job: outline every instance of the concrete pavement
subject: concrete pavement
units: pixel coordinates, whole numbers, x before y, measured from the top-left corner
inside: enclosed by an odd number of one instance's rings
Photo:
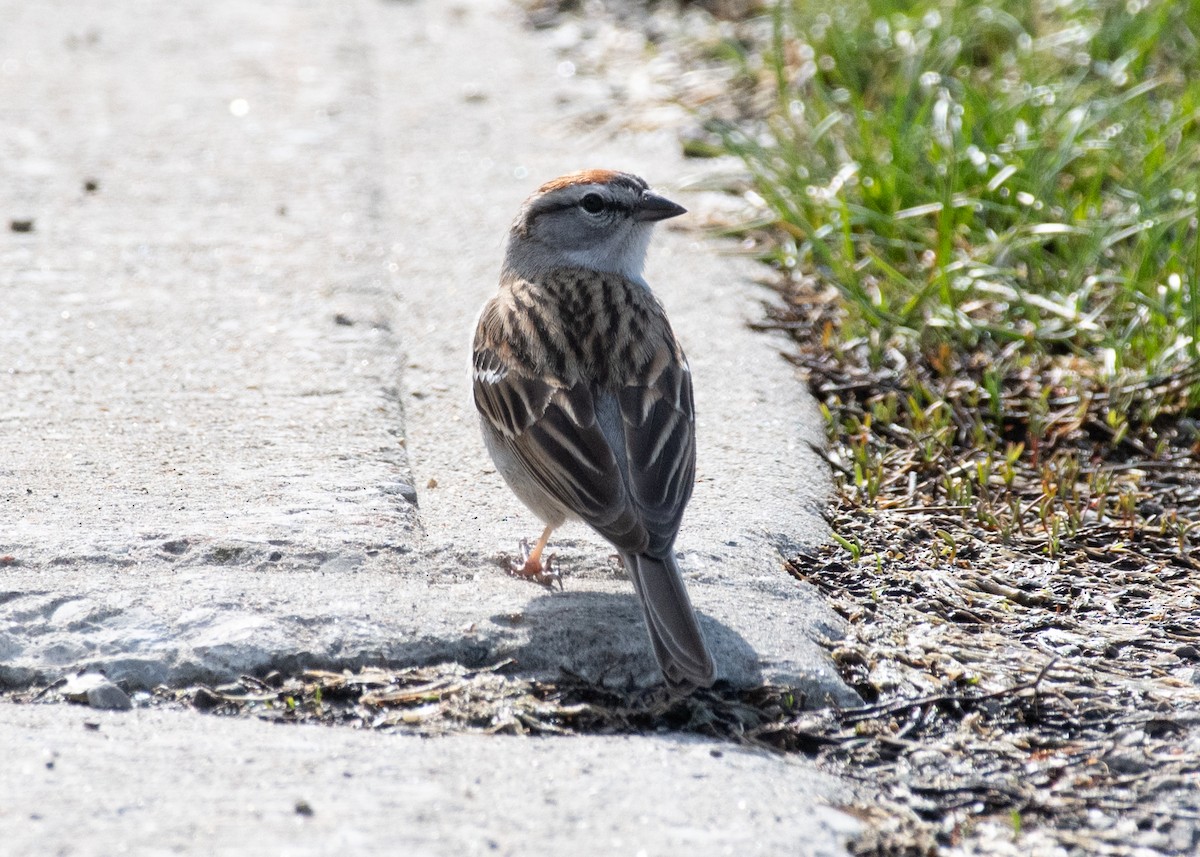
[[[856,823],[822,803],[848,797],[845,787],[796,760],[685,736],[551,739],[467,736],[438,739],[308,726],[277,726],[256,721],[148,711],[119,714],[37,706],[10,707],[2,714],[6,771],[0,783],[0,850],[7,854],[109,855],[113,854],[314,855],[609,855],[838,855]]]
[[[101,4],[50,8],[17,4],[7,24],[2,214],[35,223],[32,233],[7,233],[0,248],[0,349],[6,369],[0,449],[4,496],[0,543],[8,598],[0,610],[0,679],[16,685],[86,665],[137,686],[215,679],[303,662],[326,667],[517,657],[526,672],[553,676],[561,664],[584,674],[656,679],[630,588],[603,543],[581,527],[563,529],[554,546],[570,575],[566,594],[548,595],[497,573],[497,565],[539,527],[495,476],[478,437],[463,368],[474,313],[494,287],[506,227],[524,195],[545,177],[589,164],[620,165],[668,187],[688,175],[671,133],[579,139],[561,119],[575,97],[594,107],[595,94],[557,75],[554,51],[521,29],[507,4],[346,4],[317,8],[281,1],[267,6],[153,9],[111,16]],[[688,231],[663,233],[648,270],[693,361],[698,413],[699,479],[679,541],[682,562],[724,677],[744,685],[766,680],[795,684],[816,700],[853,701],[812,639],[840,634],[837,616],[781,570],[779,547],[821,538],[824,471],[804,442],[820,435],[812,409],[769,338],[746,331],[742,319],[757,312],[743,269]]]
[[[604,96],[570,75],[546,36],[525,31],[514,8],[498,0],[243,4],[220,0],[204,4],[0,3],[0,226],[32,220],[31,231],[0,231],[0,686],[25,686],[88,666],[134,688],[226,679],[245,672],[380,664],[487,663],[514,656],[519,674],[555,677],[563,665],[588,677],[654,682],[655,672],[630,587],[602,543],[578,527],[555,539],[567,592],[550,594],[506,577],[496,565],[538,526],[508,493],[484,455],[466,393],[466,345],[476,308],[494,287],[504,232],[523,196],[549,176],[590,165],[630,169],[668,191],[690,177],[671,132],[588,137],[563,118]],[[745,268],[687,229],[662,233],[652,250],[648,272],[693,362],[699,423],[699,483],[679,541],[682,563],[724,678],[737,683],[790,682],[816,702],[854,702],[815,639],[841,635],[839,618],[780,568],[780,549],[823,538],[824,469],[805,443],[821,436],[815,412],[770,339],[743,326],[757,311]],[[126,716],[172,737],[154,751],[165,777],[197,742],[226,751],[243,724],[137,711]],[[0,708],[0,732],[18,735],[35,715],[47,746],[70,745],[78,711]],[[784,784],[810,776],[804,798],[833,792],[801,764],[765,756],[754,779]],[[372,736],[356,758],[407,753],[392,736]],[[689,828],[713,809],[688,800],[667,827]],[[536,745],[553,760],[575,753],[573,739]],[[711,795],[716,806],[731,784],[715,761]],[[3,833],[27,830],[22,808],[0,818]],[[818,849],[842,847],[830,831],[802,839]],[[305,730],[306,741],[340,743],[337,733]],[[332,847],[345,825],[312,840]],[[235,801],[253,782],[225,783]],[[730,836],[757,835],[749,819]]]

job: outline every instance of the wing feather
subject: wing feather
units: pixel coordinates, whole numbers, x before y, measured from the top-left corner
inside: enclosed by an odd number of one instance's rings
[[[530,376],[520,367],[508,365],[503,372],[475,370],[473,387],[476,405],[482,416],[533,480],[555,500],[597,530],[620,550],[639,552],[647,547],[648,537],[620,471],[617,458],[596,420],[594,394],[583,381],[566,388]]]
[[[504,309],[494,303],[485,309],[476,332],[473,381],[475,402],[487,426],[543,491],[623,551],[663,557],[669,555],[691,493],[695,474],[694,414],[690,371],[660,308],[646,316],[653,336],[645,341],[644,359],[619,377],[601,378],[577,364],[569,372],[555,373],[515,356],[506,343]],[[599,420],[599,397],[614,404],[620,419]]]
[[[681,353],[644,386],[627,386],[618,397],[625,428],[625,441],[631,490],[643,524],[649,533],[648,553],[661,557],[670,551],[692,492],[695,469],[694,419],[690,372]]]

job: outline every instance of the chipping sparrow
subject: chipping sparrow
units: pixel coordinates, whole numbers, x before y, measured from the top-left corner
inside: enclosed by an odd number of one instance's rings
[[[686,591],[672,547],[693,488],[695,455],[692,388],[689,367],[661,306],[641,275],[654,222],[682,214],[686,209],[650,191],[642,179],[626,173],[594,170],[566,175],[545,184],[525,202],[510,231],[498,294],[484,306],[474,335],[473,388],[485,442],[497,468],[517,497],[547,524],[537,544],[512,571],[545,584],[555,577],[541,558],[551,532],[568,519],[582,519],[618,550],[641,602],[653,649],[669,687],[684,691],[713,684],[715,668]]]

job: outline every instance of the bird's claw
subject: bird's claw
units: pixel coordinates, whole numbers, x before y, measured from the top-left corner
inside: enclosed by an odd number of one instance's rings
[[[531,556],[530,548],[528,540],[521,540],[521,561],[510,561],[507,570],[511,576],[531,581],[553,591],[556,581],[561,592],[563,588],[561,573],[553,567],[556,555],[546,556],[544,562]]]

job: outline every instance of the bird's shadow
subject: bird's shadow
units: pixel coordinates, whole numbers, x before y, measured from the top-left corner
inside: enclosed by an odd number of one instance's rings
[[[566,672],[602,685],[625,687],[647,687],[663,683],[652,649],[639,601],[635,595],[585,591],[549,592],[531,599],[521,613],[493,615],[490,620],[496,631],[490,654],[514,659],[509,672],[528,678],[555,678]],[[759,657],[751,645],[734,629],[698,611],[699,622],[717,665],[717,678],[739,687],[760,686],[763,680]]]

